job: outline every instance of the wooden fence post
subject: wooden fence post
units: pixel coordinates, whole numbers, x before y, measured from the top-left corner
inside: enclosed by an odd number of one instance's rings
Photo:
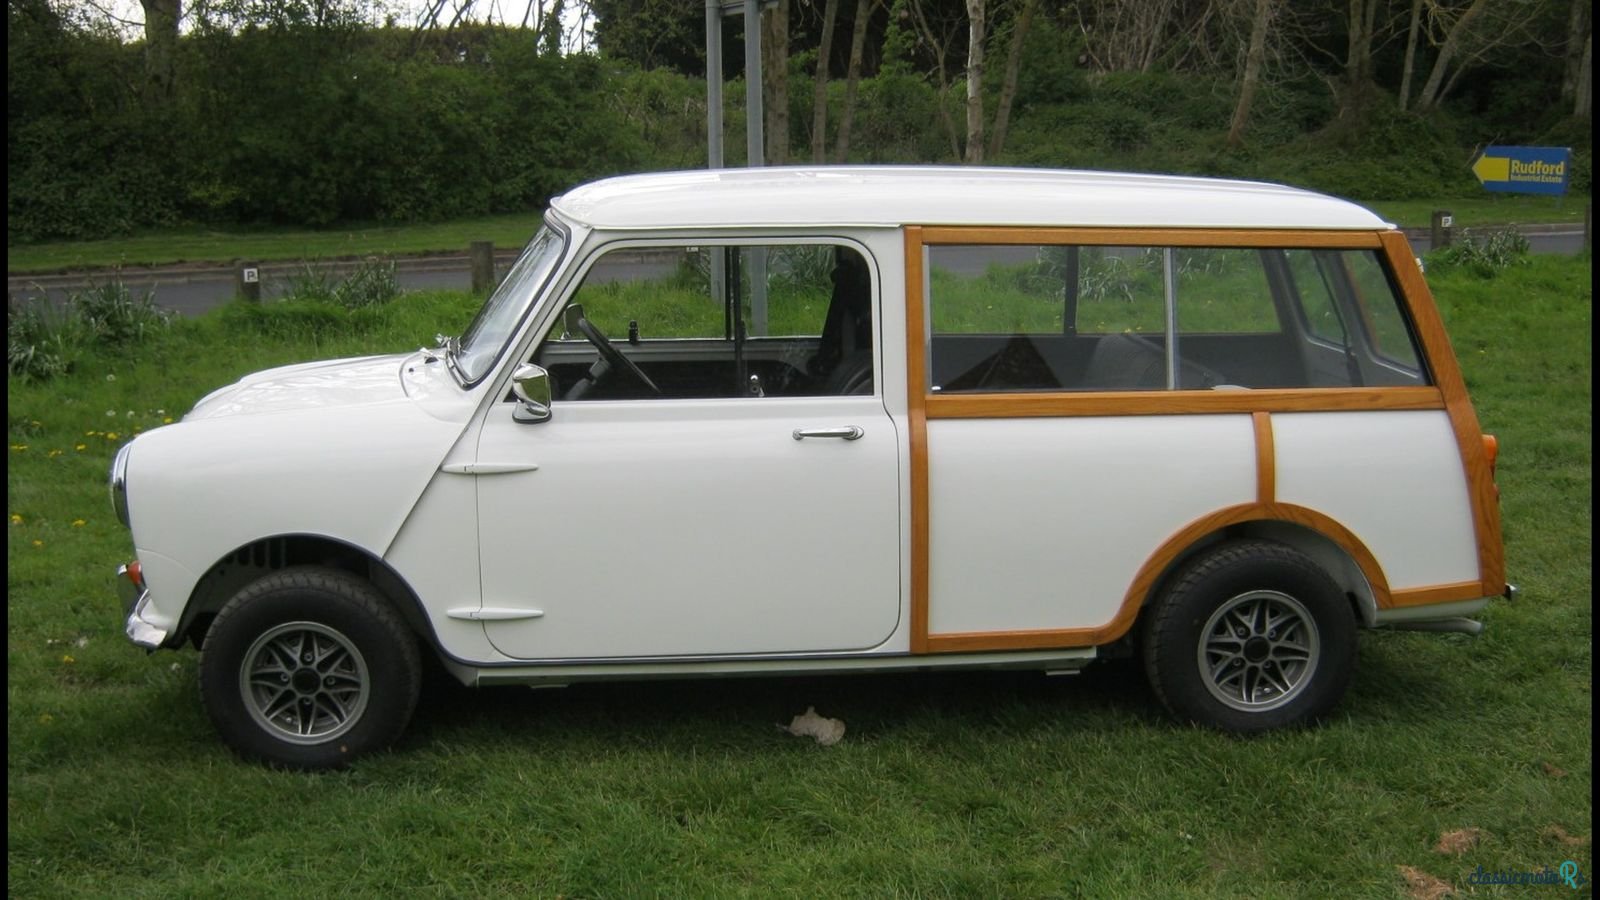
[[[493,289],[496,285],[493,242],[489,241],[472,241],[469,245],[468,252],[471,271],[471,289],[474,294],[482,295]]]
[[[236,274],[236,293],[246,300],[259,303],[261,299],[261,281],[259,263],[251,261],[247,261],[240,264]]]
[[[1447,210],[1436,210],[1432,213],[1431,232],[1431,245],[1430,249],[1435,250],[1450,246],[1452,240],[1453,224],[1453,217],[1451,212]]]

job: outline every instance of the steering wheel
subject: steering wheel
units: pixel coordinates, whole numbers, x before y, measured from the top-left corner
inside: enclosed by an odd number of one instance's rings
[[[574,386],[565,399],[577,399],[587,392],[588,388],[613,369],[621,370],[646,387],[656,396],[664,394],[651,378],[632,361],[618,350],[604,334],[585,317],[579,315],[576,325],[580,333],[596,348],[600,357],[584,376],[585,380]]]

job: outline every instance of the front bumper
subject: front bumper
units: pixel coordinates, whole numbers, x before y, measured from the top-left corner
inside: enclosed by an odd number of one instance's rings
[[[119,567],[117,574],[118,591],[125,616],[125,633],[133,643],[151,650],[160,648],[167,640],[168,632],[152,625],[142,616],[152,597],[144,582],[138,563],[134,562]]]

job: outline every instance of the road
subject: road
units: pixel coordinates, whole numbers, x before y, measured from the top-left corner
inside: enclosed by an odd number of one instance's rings
[[[148,291],[157,305],[185,315],[197,315],[221,305],[236,296],[236,274],[233,269],[205,266],[175,266],[150,269],[124,268],[121,273],[122,281],[136,296]],[[397,259],[397,276],[402,290],[466,290],[470,285],[470,270],[465,254]],[[79,273],[56,275],[8,276],[8,298],[13,301],[44,297],[60,302],[110,273]],[[1582,229],[1574,226],[1523,226],[1523,231],[1534,253],[1573,254],[1582,250]],[[306,271],[306,263],[288,262],[261,265],[263,298],[281,297]],[[654,259],[638,258],[625,265],[635,275],[658,272],[670,264]],[[354,269],[360,262],[337,262],[318,266],[335,278]],[[1407,230],[1416,252],[1425,253],[1430,247],[1426,231]],[[503,273],[515,257],[513,251],[497,253],[497,271]]]

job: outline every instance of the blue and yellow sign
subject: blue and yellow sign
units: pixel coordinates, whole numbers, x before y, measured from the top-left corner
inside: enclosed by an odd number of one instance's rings
[[[1567,192],[1571,171],[1571,148],[1538,147],[1487,146],[1472,164],[1472,170],[1487,191],[1563,195]]]

